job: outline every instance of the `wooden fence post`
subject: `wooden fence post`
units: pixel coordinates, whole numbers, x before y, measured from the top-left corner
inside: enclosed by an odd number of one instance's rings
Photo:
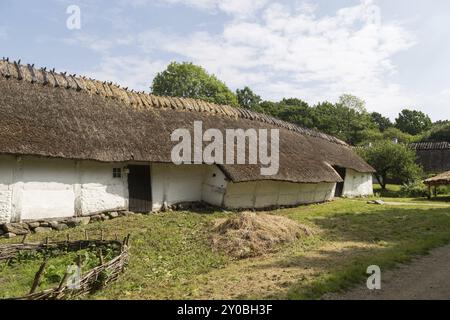
[[[38,271],[35,276],[31,289],[29,293],[29,294],[33,294],[39,285],[40,279],[44,271],[45,267],[47,263],[47,258],[45,258]]]

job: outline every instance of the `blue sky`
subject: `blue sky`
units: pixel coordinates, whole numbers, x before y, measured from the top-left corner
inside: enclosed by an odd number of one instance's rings
[[[311,103],[325,100],[334,101],[343,93],[352,93],[366,100],[368,110],[382,112],[393,119],[403,107],[414,108],[428,113],[435,120],[450,118],[450,0],[364,0],[320,1],[216,0],[45,0],[40,1],[20,0],[0,0],[0,55],[72,73],[83,74],[103,80],[111,80],[128,87],[147,91],[155,74],[163,69],[171,61],[191,61],[201,65],[227,83],[233,90],[248,85],[265,99],[276,100],[286,97],[299,97]],[[69,16],[66,11],[69,5],[77,5],[81,10],[81,30],[70,30],[65,26]]]

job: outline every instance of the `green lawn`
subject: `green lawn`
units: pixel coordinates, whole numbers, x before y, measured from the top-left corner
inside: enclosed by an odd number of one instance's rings
[[[413,205],[397,206],[380,206],[366,204],[366,200],[338,200],[330,203],[272,211],[271,213],[285,216],[316,229],[317,233],[313,236],[282,247],[278,253],[245,260],[236,260],[211,250],[208,243],[208,231],[213,220],[237,213],[184,213],[174,212],[122,218],[59,232],[30,236],[29,241],[43,240],[48,234],[54,239],[65,239],[68,232],[72,239],[83,238],[85,228],[93,238],[102,228],[106,237],[123,236],[131,232],[131,258],[128,270],[117,282],[89,298],[94,299],[184,299],[235,298],[318,299],[326,292],[342,290],[365,280],[366,267],[373,264],[379,265],[383,270],[393,267],[433,248],[450,243],[450,203],[433,202],[436,206],[430,207]],[[9,292],[17,293],[29,290],[31,281],[18,278],[13,291],[9,285]],[[0,267],[0,284],[5,277],[6,268]],[[0,285],[0,297],[5,295],[4,286]],[[2,243],[18,241],[10,239],[0,241]]]
[[[450,203],[450,197],[449,188],[441,187],[440,190],[442,191],[447,190],[446,194],[439,194],[437,197],[433,196],[430,200],[426,197],[413,198],[409,197],[405,197],[400,194],[401,185],[388,184],[386,187],[386,190],[382,190],[381,186],[378,184],[374,184],[373,188],[374,190],[374,194],[380,197],[375,198],[380,198],[386,201],[403,202],[419,202],[442,203]]]

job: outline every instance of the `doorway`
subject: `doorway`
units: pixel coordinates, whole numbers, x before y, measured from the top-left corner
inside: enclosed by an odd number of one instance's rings
[[[128,177],[129,203],[129,210],[133,212],[146,213],[152,211],[152,198],[151,181],[150,166],[138,165],[127,166],[129,170]]]
[[[342,197],[344,189],[344,185],[346,176],[346,168],[339,167],[335,166],[333,166],[334,170],[338,173],[341,178],[342,178],[343,182],[340,182],[336,184],[335,198],[336,197]]]

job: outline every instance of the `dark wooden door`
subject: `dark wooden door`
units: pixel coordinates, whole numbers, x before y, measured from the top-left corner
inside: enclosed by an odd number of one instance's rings
[[[345,176],[346,178],[346,170],[345,168],[337,167],[333,167],[340,176],[342,178],[343,182],[337,183],[336,187],[335,196],[336,197],[340,197],[343,195]]]
[[[148,166],[133,165],[128,167],[129,171],[128,178],[129,200],[129,210],[135,212],[146,213],[152,211],[152,199],[151,184],[150,167]]]

